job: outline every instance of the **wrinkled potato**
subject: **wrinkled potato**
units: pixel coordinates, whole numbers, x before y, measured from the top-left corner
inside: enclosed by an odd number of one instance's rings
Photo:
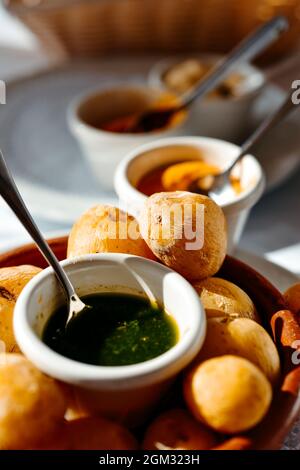
[[[155,255],[165,264],[190,280],[201,279],[214,275],[219,269],[226,255],[227,241],[225,217],[221,208],[208,197],[183,191],[155,193],[146,200],[140,219],[140,227],[142,235]]]
[[[273,341],[265,329],[254,321],[247,318],[214,317],[207,320],[207,331],[205,341],[197,358],[199,360],[205,360],[214,357],[229,354],[236,355],[247,359],[260,368],[272,384],[276,384],[278,380],[280,372],[280,361],[277,349]]]
[[[246,359],[231,355],[225,355],[210,359],[193,368],[187,375],[184,382],[184,395],[188,406],[195,417],[217,431],[229,434],[239,433],[248,430],[260,422],[267,412],[272,399],[272,389],[270,383],[260,369]]]
[[[132,254],[147,258],[156,259],[150,250],[140,234],[138,223],[134,217],[115,207],[107,205],[99,205],[90,209],[80,217],[73,227],[69,236],[67,256],[69,258],[86,254],[111,252]]]
[[[300,312],[300,283],[296,283],[296,284],[292,286],[285,292],[284,297],[287,303],[288,308],[293,312],[297,313]]]
[[[240,288],[231,282],[217,277],[212,277],[203,280],[194,282],[193,286],[199,294],[208,318],[213,317],[218,317],[226,315],[234,317],[246,317],[259,322],[259,318],[254,305],[249,296]]]
[[[28,265],[22,265],[22,266],[3,268],[0,269],[0,340],[4,342],[5,346],[6,352],[20,352],[15,340],[13,330],[13,313],[16,301],[22,290],[29,281],[37,274],[41,271],[39,268]]]
[[[0,354],[0,449],[5,450],[24,449],[34,449],[39,447],[39,443],[45,439],[45,435],[50,441],[62,424],[67,405],[64,393],[60,385],[54,380],[45,375],[34,367],[24,356],[17,354]]]
[[[122,425],[104,418],[98,417],[87,417],[69,421],[66,425],[66,432],[69,438],[71,450],[133,450],[137,449],[137,442],[133,435]]]
[[[143,449],[148,450],[204,450],[212,448],[217,442],[214,433],[195,420],[186,410],[180,409],[175,409],[164,412],[160,415],[151,423],[146,432],[143,443]]]

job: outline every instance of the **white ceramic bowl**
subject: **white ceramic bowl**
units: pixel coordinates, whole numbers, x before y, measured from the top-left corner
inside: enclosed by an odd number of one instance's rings
[[[62,356],[52,350],[42,342],[41,337],[46,322],[55,309],[64,302],[63,294],[51,268],[46,269],[32,279],[22,292],[16,304],[14,318],[14,330],[17,341],[24,354],[41,370],[51,376],[75,386],[77,398],[82,408],[121,420],[131,425],[139,424],[148,414],[174,378],[196,355],[204,340],[206,329],[206,319],[199,297],[194,289],[183,277],[159,263],[135,256],[122,254],[97,254],[64,261],[62,264],[70,277],[79,295],[111,291],[134,293],[140,294],[142,290],[139,277],[145,281],[155,298],[162,302],[167,310],[174,318],[179,328],[179,339],[175,346],[157,358],[136,365],[109,367],[89,365],[72,360]]]
[[[166,129],[153,132],[133,134],[129,133],[119,133],[107,132],[92,125],[98,122],[107,122],[116,118],[145,110],[162,92],[146,86],[131,86],[119,86],[109,89],[94,90],[79,96],[72,101],[68,108],[67,115],[68,124],[71,132],[78,142],[83,155],[91,166],[94,175],[105,189],[113,189],[114,172],[118,164],[125,155],[139,145],[149,142],[156,138],[177,135],[183,135],[185,131],[184,122]]]
[[[243,84],[243,92],[241,96],[228,98],[204,97],[196,101],[190,110],[188,124],[189,122],[189,133],[193,135],[200,135],[228,140],[230,141],[235,140],[242,136],[251,120],[251,115],[257,98],[266,82],[264,74],[258,68],[246,63],[237,65],[233,71],[240,73],[244,79]],[[170,58],[157,62],[150,71],[148,79],[150,86],[164,90],[168,90],[163,79],[164,74],[171,66],[187,59],[185,57],[175,59]],[[195,58],[204,63],[214,64],[223,57],[222,56],[210,54],[203,54]]]
[[[130,153],[118,166],[115,177],[115,189],[119,197],[122,206],[138,218],[147,197],[135,188],[141,178],[150,171],[160,166],[180,161],[201,158],[221,168],[226,168],[240,150],[239,146],[221,140],[203,137],[176,137],[167,139],[162,139],[143,146]],[[236,196],[233,191],[217,201],[222,208],[227,219],[228,235],[228,252],[232,253],[240,238],[252,206],[258,201],[262,194],[265,186],[265,180],[262,168],[253,155],[246,155],[242,162],[242,174],[241,183],[246,189]]]

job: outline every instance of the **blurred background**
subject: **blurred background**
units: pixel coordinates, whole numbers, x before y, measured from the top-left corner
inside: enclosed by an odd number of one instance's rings
[[[29,29],[35,33],[45,51],[51,55],[72,56],[97,56],[121,52],[134,53],[164,52],[169,54],[188,51],[225,53],[254,27],[276,15],[283,14],[289,18],[291,25],[290,32],[265,55],[265,61],[275,60],[292,51],[299,39],[300,15],[300,0],[83,0],[4,0],[4,7],[15,17],[20,19]]]

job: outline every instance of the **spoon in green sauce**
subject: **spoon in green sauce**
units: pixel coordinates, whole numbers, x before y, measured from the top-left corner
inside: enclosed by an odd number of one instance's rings
[[[68,303],[68,316],[66,320],[65,327],[79,314],[92,307],[82,301],[77,294],[68,276],[48,244],[45,240],[29,212],[10,172],[4,158],[0,150],[0,194],[10,207],[36,244],[42,254],[48,263],[53,269],[65,293]],[[158,303],[146,282],[126,263],[127,268],[139,284],[146,295],[153,308],[158,308]]]
[[[48,244],[43,237],[27,208],[20,194],[13,178],[6,164],[6,163],[4,158],[0,150],[0,194],[17,217],[29,234],[50,266],[52,267],[63,289],[68,300],[69,310],[68,317],[66,321],[66,327],[72,318],[73,318],[88,308],[82,301],[77,294],[74,287],[66,273]]]

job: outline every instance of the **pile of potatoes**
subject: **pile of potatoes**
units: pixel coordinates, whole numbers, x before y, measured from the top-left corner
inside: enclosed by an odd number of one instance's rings
[[[72,391],[70,387],[44,375],[21,355],[13,336],[12,321],[15,302],[23,287],[40,270],[32,266],[24,266],[0,269],[0,339],[6,347],[6,353],[0,354],[0,449],[112,449],[129,450],[138,448],[160,450],[166,449],[195,450],[221,448],[226,435],[235,435],[251,429],[261,421],[268,411],[272,398],[273,390],[280,378],[280,361],[276,347],[266,330],[261,326],[259,314],[249,296],[237,286],[228,281],[214,276],[222,265],[226,252],[226,225],[222,210],[212,201],[204,196],[179,191],[153,195],[147,200],[139,222],[133,217],[116,208],[100,205],[89,210],[76,222],[71,231],[68,244],[68,258],[90,253],[111,252],[122,252],[157,260],[176,270],[188,279],[199,294],[207,315],[207,335],[202,349],[184,374],[182,387],[185,407],[166,410],[152,421],[138,442],[135,436],[121,424],[100,417],[79,415],[72,407]],[[163,209],[175,202],[179,208],[188,201],[192,208],[188,222],[193,227],[198,202],[204,206],[204,241],[202,246],[196,250],[186,251],[184,238],[175,238],[179,228],[175,223],[167,238],[162,236],[164,227]],[[299,286],[287,291],[287,301],[300,310]],[[153,236],[153,226],[158,237]]]

